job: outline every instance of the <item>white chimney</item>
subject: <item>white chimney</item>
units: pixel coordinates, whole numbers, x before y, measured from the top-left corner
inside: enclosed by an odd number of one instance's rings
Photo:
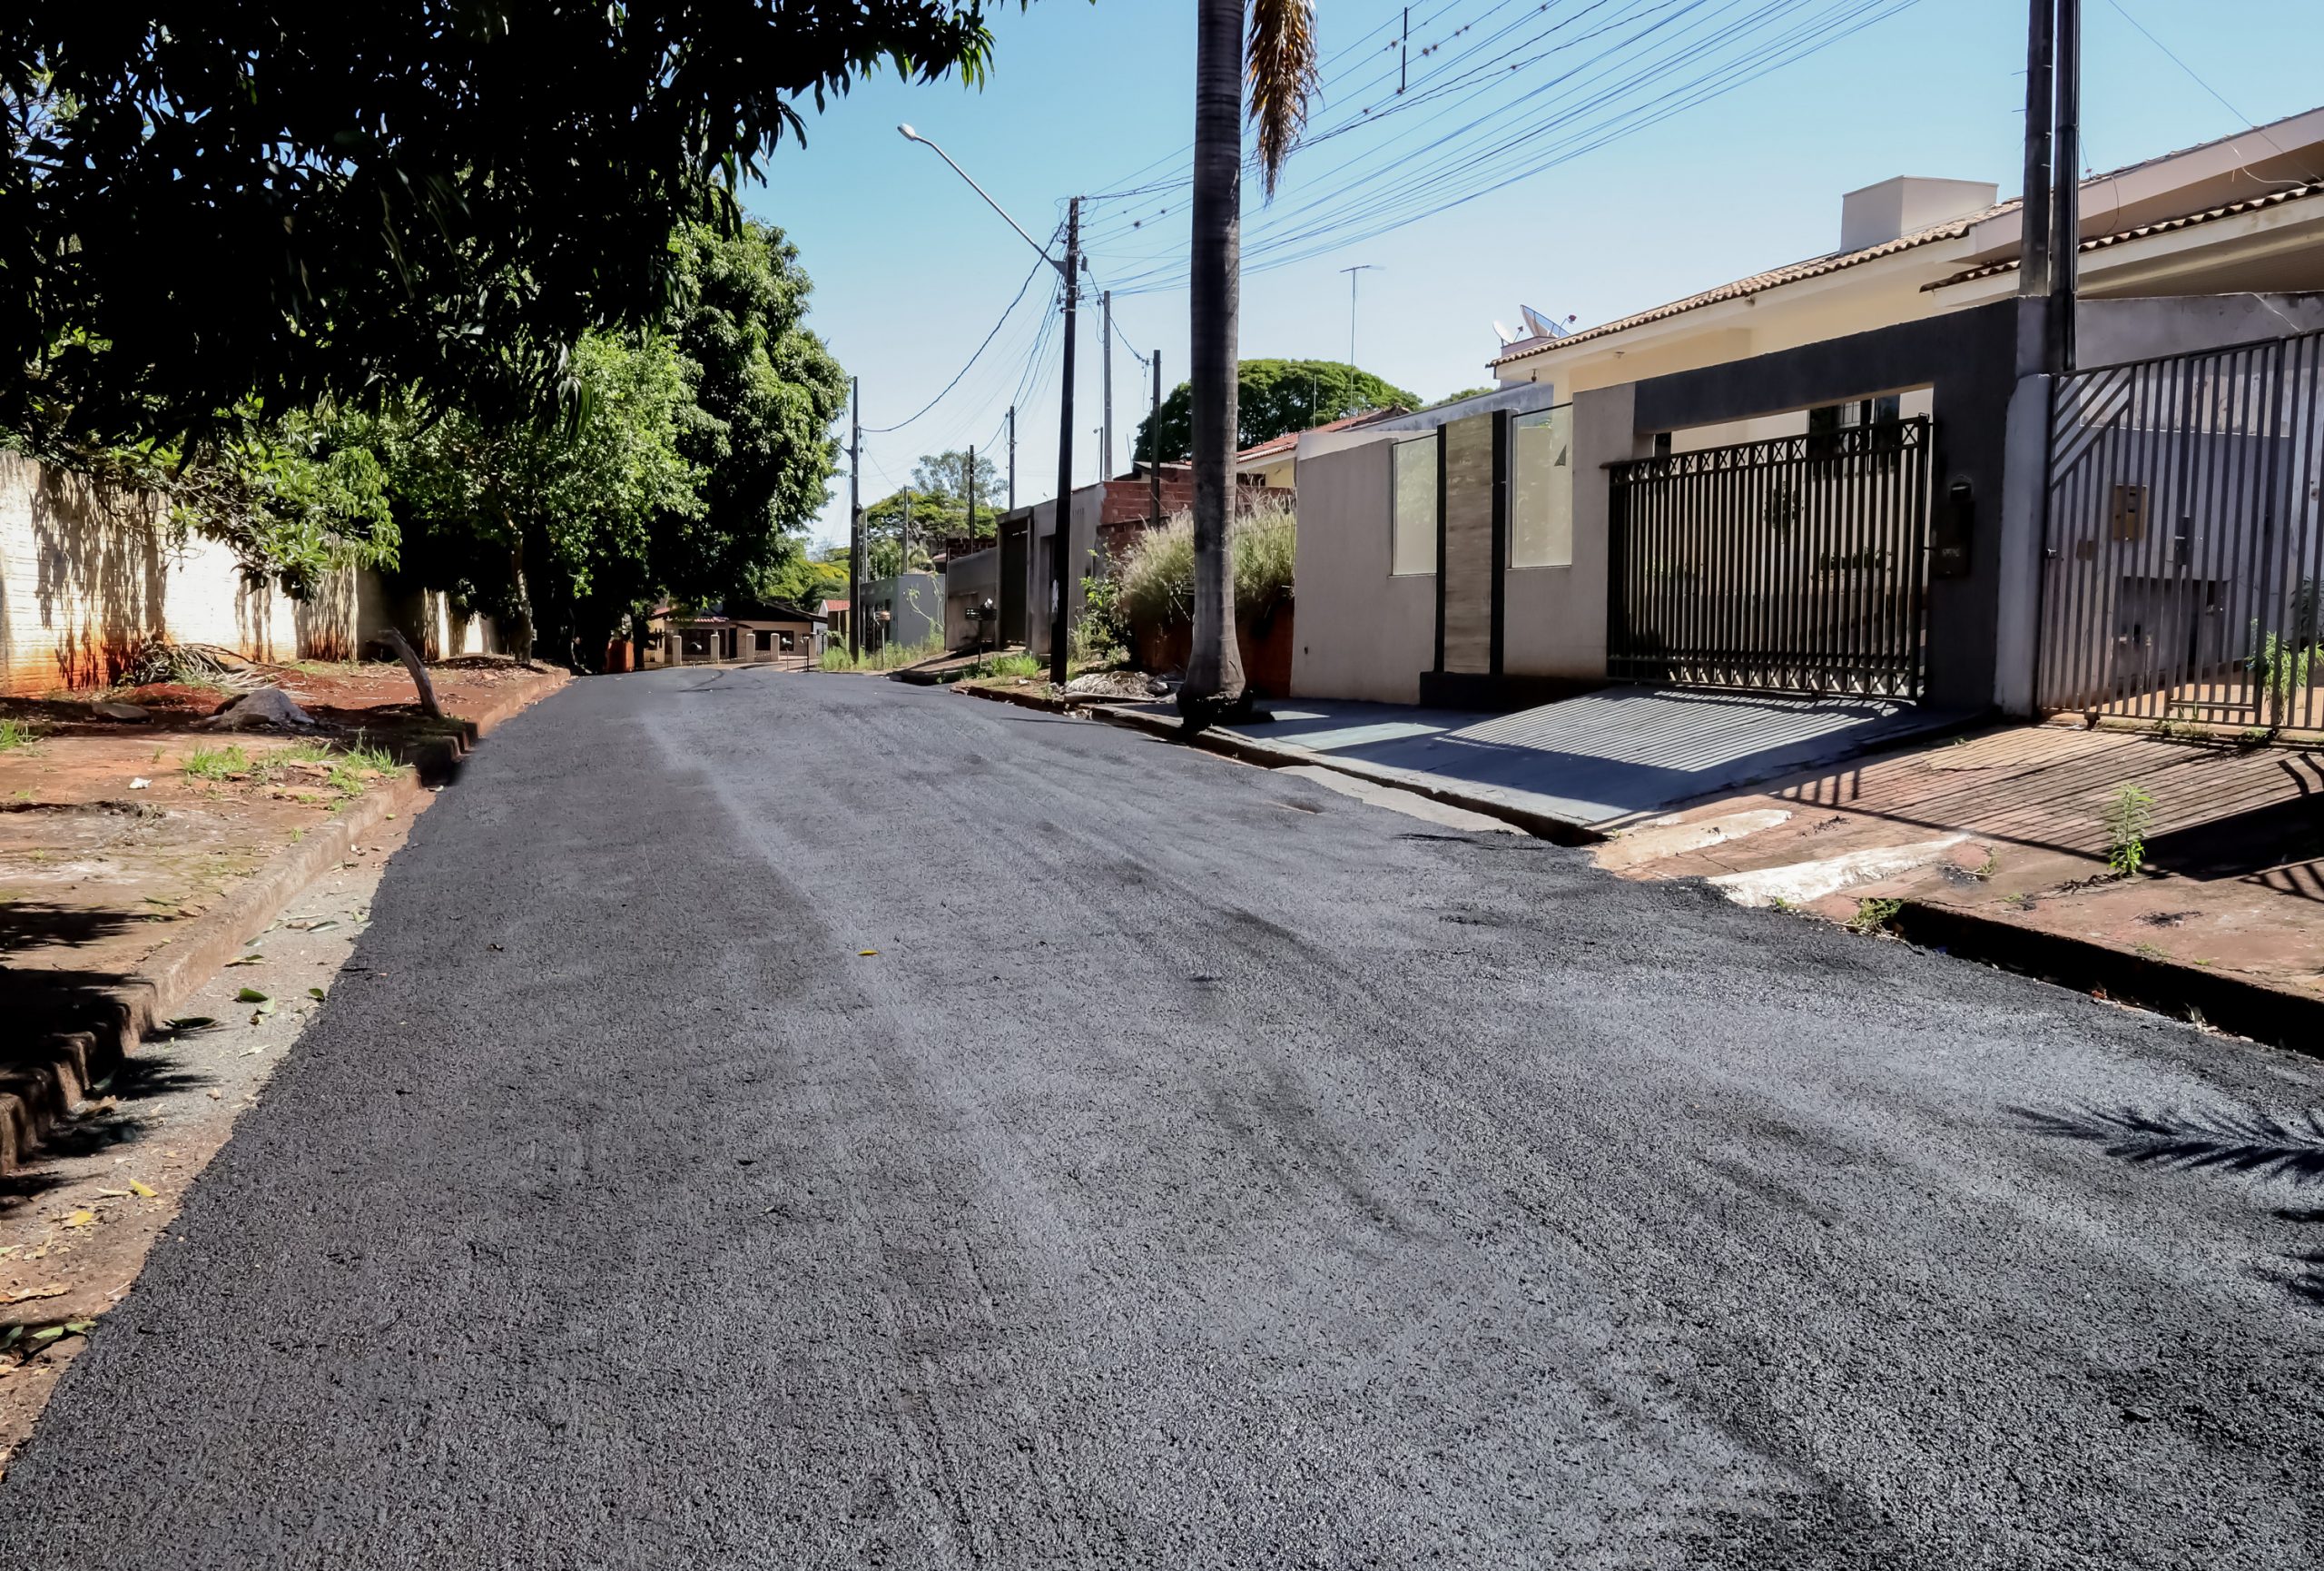
[[[1998,186],[1992,183],[1920,177],[1896,177],[1845,194],[1839,252],[1858,252],[1952,220],[1965,218],[1994,205]]]

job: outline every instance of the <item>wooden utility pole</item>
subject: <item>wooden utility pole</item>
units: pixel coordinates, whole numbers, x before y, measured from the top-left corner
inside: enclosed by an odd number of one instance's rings
[[[1101,358],[1102,429],[1098,479],[1101,483],[1109,477],[1114,430],[1111,370],[1113,333],[1110,301],[1110,290],[1101,293]]]
[[[968,450],[968,459],[965,487],[967,505],[967,528],[971,548],[973,550],[976,538],[976,487],[977,483],[976,450],[972,445]]]
[[[1063,277],[1064,281],[1060,431],[1050,583],[1052,603],[1050,610],[1051,645],[1049,663],[1051,682],[1060,687],[1068,680],[1069,602],[1068,558],[1070,554],[1077,309],[1080,270],[1079,237],[1081,197],[1069,200]],[[1029,542],[1037,538],[1029,529]]]
[[[862,592],[863,540],[862,514],[860,497],[861,440],[860,409],[860,378],[851,378],[850,503],[851,509],[850,592],[848,608],[848,645],[851,659],[860,658],[861,648],[859,606]]]
[[[1008,509],[1013,513],[1017,506],[1016,483],[1016,407],[1011,405],[1008,412]]]

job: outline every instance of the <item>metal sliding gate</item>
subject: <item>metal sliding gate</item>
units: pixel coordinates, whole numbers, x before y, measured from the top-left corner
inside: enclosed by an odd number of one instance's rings
[[[2324,410],[2319,410],[2324,334],[2311,334],[2090,371],[2060,379],[2054,388],[2036,701],[2046,710],[2303,728],[2321,726],[2319,584],[2324,578],[2324,528],[2319,528],[2319,485],[2324,479]]]
[[[1920,416],[1610,465],[1609,675],[1619,680],[1778,692],[1918,699],[1923,687],[1930,420]]]

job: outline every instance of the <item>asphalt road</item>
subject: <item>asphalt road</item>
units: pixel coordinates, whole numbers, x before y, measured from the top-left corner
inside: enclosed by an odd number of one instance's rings
[[[577,683],[496,734],[392,864],[350,971],[84,1356],[0,1491],[0,1560],[14,1571],[199,1567],[1408,1566],[2315,1566],[2324,1556],[2324,1305],[2299,1289],[2324,1235],[2324,1196],[2219,1174],[2136,1168],[2028,1119],[2087,1107],[2315,1106],[2324,1067],[1904,947],[1595,873],[1581,855],[1512,835],[1466,835],[1118,729],[853,677],[698,670]]]

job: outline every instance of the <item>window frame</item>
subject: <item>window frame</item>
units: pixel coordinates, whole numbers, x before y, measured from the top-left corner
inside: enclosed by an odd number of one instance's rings
[[[1388,568],[1391,578],[1434,578],[1438,574],[1443,525],[1442,427],[1417,435],[1391,440],[1389,458],[1388,524]],[[1407,451],[1426,447],[1429,505],[1426,521],[1420,533],[1425,545],[1425,568],[1399,568],[1399,545],[1403,526],[1399,512],[1403,492],[1402,468]]]
[[[1520,413],[1513,412],[1509,416],[1503,492],[1509,500],[1502,566],[1507,572],[1569,568],[1574,565],[1574,533],[1572,472],[1573,429],[1571,404],[1567,403]],[[1521,426],[1551,424],[1561,414],[1564,418],[1566,489],[1564,550],[1561,559],[1525,562],[1517,560],[1519,531],[1519,430]]]

